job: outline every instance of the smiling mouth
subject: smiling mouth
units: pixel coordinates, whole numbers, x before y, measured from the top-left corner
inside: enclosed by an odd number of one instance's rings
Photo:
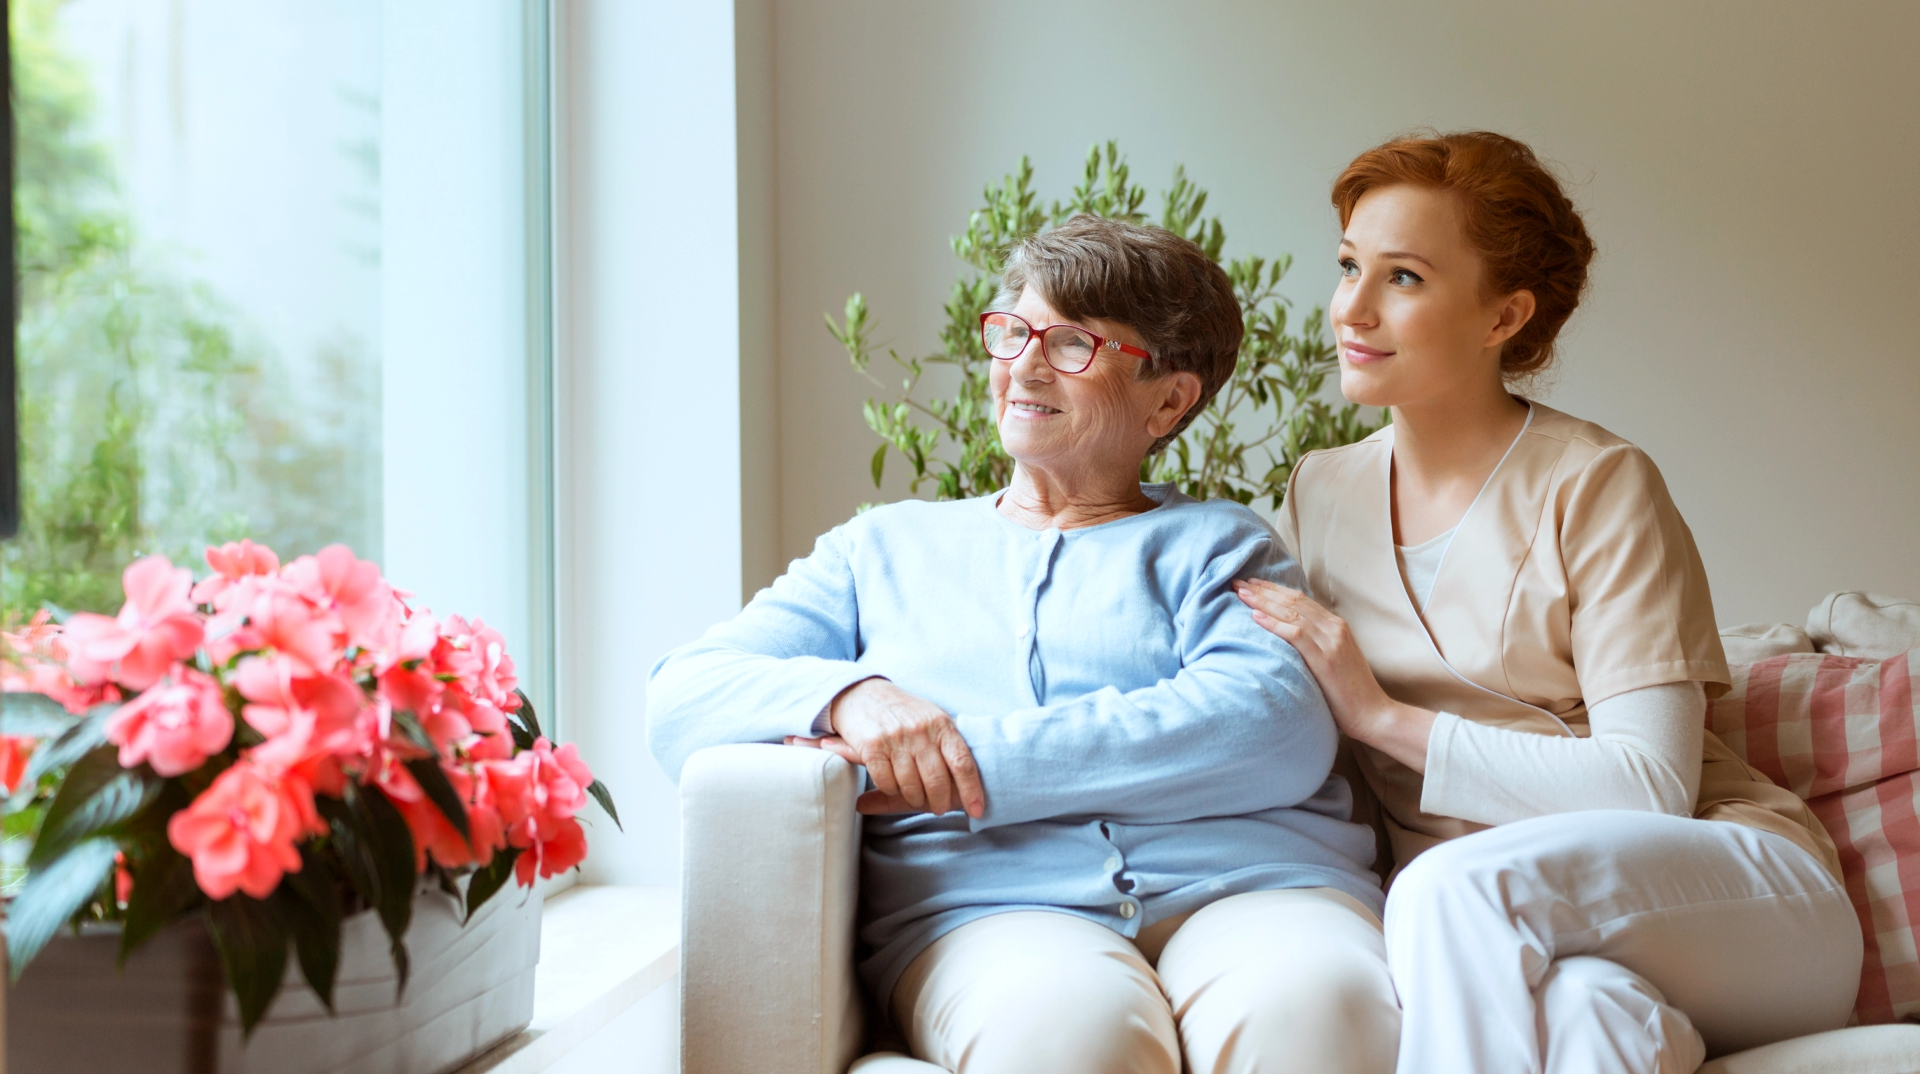
[[[1062,413],[1061,410],[1034,403],[1016,401],[1009,404],[1013,409],[1025,412],[1045,415]]]

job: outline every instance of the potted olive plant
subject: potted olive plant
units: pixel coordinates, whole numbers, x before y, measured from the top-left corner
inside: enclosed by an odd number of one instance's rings
[[[1263,497],[1277,510],[1293,467],[1306,451],[1356,442],[1379,428],[1357,405],[1337,405],[1327,400],[1327,378],[1338,369],[1335,351],[1324,335],[1324,310],[1315,308],[1294,326],[1290,301],[1278,290],[1292,259],[1250,256],[1222,262],[1225,233],[1219,218],[1203,216],[1208,196],[1177,167],[1155,224],[1196,242],[1229,273],[1247,327],[1234,374],[1204,411],[1164,453],[1145,461],[1142,480],[1174,483],[1195,499],[1228,498],[1247,505]],[[899,453],[913,469],[912,491],[930,482],[935,499],[969,498],[1005,488],[1013,466],[999,442],[987,383],[992,360],[981,347],[977,320],[993,299],[1011,247],[1042,229],[1081,213],[1148,224],[1145,188],[1131,182],[1129,168],[1114,141],[1091,148],[1081,181],[1067,199],[1043,208],[1032,186],[1033,168],[1026,158],[997,185],[990,184],[951,248],[970,267],[948,294],[938,351],[914,358],[886,352],[904,376],[890,401],[869,398],[863,411],[867,425],[882,439],[870,461],[870,474],[879,488],[889,451]],[[827,316],[828,329],[847,351],[853,366],[884,390],[893,390],[871,373],[875,320],[858,292],[846,302],[843,321]],[[924,373],[943,367],[958,374],[953,398],[925,400],[918,395]]]

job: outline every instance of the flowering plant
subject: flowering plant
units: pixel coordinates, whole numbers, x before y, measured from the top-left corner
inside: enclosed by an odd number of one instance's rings
[[[121,959],[173,919],[203,913],[248,1033],[270,1005],[284,975],[290,942],[307,983],[331,1010],[343,917],[363,907],[378,912],[403,988],[409,965],[404,941],[415,892],[424,876],[463,903],[468,917],[513,878],[523,887],[579,864],[587,850],[578,814],[591,796],[619,823],[610,797],[570,745],[555,747],[543,734],[498,632],[478,620],[437,619],[390,587],[377,568],[338,544],[283,565],[270,549],[243,541],[206,551],[212,574],[199,582],[161,556],[138,559],[123,572],[126,603],[116,617],[76,613],[57,626],[44,611],[16,632],[0,634],[0,681],[5,703],[0,752],[8,832],[32,832],[26,876],[8,907],[8,949],[15,978],[64,922],[120,921]]]

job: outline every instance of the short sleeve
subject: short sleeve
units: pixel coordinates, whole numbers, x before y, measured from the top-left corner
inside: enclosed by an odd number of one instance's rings
[[[1674,682],[1700,681],[1711,698],[1723,692],[1731,681],[1718,634],[1707,576],[1695,543],[1652,460],[1638,448],[1620,443],[1600,451],[1568,487],[1561,517],[1560,545],[1568,579],[1572,653],[1583,697],[1589,705],[1627,691]]]

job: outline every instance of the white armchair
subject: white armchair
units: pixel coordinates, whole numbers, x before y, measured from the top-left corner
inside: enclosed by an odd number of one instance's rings
[[[943,1074],[938,1067],[887,1052],[861,1057],[865,1010],[853,965],[861,822],[853,807],[859,788],[855,768],[823,751],[768,745],[731,745],[701,750],[687,763],[680,784],[683,829],[682,1064],[683,1074]],[[1920,1025],[1851,1028],[1768,1046],[1709,1062],[1699,1074],[1920,1074]]]
[[[853,970],[861,822],[853,806],[859,791],[856,769],[824,751],[768,745],[731,745],[702,750],[689,760],[680,779],[683,832],[682,1063],[683,1074],[845,1074],[865,1041],[864,1002]],[[861,1061],[859,1074],[939,1074],[939,1067],[883,1053]]]

